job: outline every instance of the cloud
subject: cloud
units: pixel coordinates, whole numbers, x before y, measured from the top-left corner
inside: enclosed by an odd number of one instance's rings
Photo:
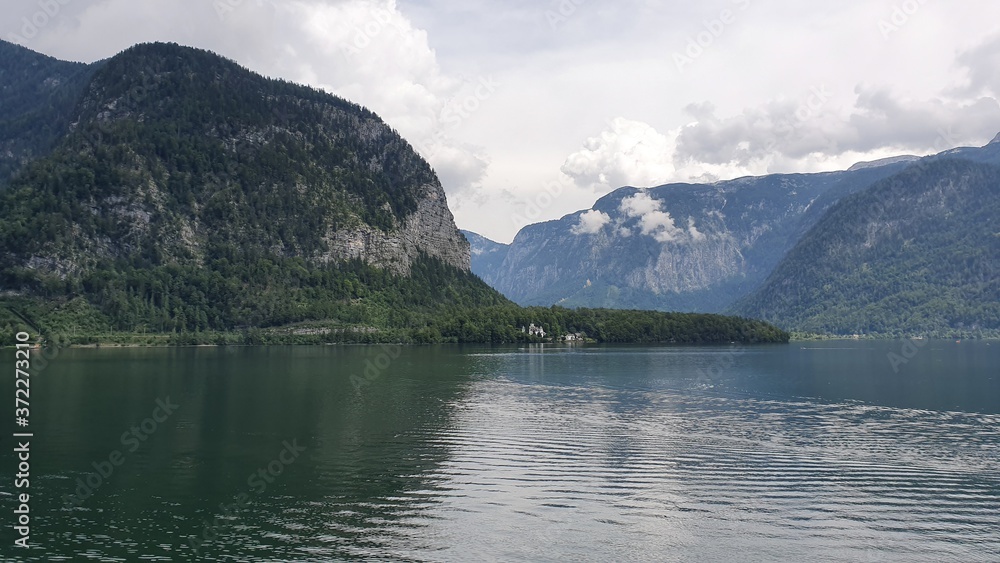
[[[939,152],[957,145],[978,143],[982,138],[989,139],[1000,129],[1000,104],[996,99],[989,97],[961,100],[934,99],[917,101],[896,98],[887,89],[858,88],[858,105],[848,120],[846,130],[838,132],[836,140],[842,150],[868,151],[887,146],[906,150]]]
[[[265,75],[309,84],[368,107],[409,140],[437,171],[448,193],[463,193],[480,186],[490,163],[482,146],[456,140],[456,134],[473,112],[467,108],[487,103],[481,98],[493,92],[481,85],[479,76],[467,77],[442,70],[436,50],[431,47],[427,32],[413,23],[392,0],[151,0],[141,3],[130,0],[73,1],[67,4],[49,23],[24,42],[25,46],[65,59],[93,61],[111,56],[138,42],[171,41],[215,51]],[[18,16],[0,16],[11,22],[1,28],[19,32]]]
[[[442,72],[425,30],[417,28],[397,7],[395,0],[349,0],[331,3],[314,0],[301,0],[293,4],[304,35],[303,41],[315,52],[325,55],[310,66],[311,71],[324,73],[311,81],[325,84],[326,89],[367,106],[400,131],[431,164],[449,193],[455,195],[480,187],[490,163],[482,147],[458,141],[453,136],[455,130],[477,110],[496,89],[496,84],[487,78],[454,76]]]
[[[823,106],[821,100],[826,94],[819,87],[804,96],[805,102],[778,100],[745,109],[735,115],[720,118],[709,104],[688,106],[688,113],[697,120],[682,128],[676,142],[675,164],[688,166],[702,164],[739,166],[751,170],[757,165],[779,163],[784,170],[801,169],[802,163],[811,158],[832,158],[848,153],[866,153],[879,150],[904,151],[926,153],[937,152],[963,144],[973,144],[992,137],[1000,127],[1000,104],[995,98],[947,99],[912,100],[896,96],[888,89],[862,85],[856,88],[854,106],[846,110]]]
[[[962,53],[956,60],[964,67],[968,75],[969,82],[963,89],[965,93],[975,96],[990,95],[995,98],[1000,97],[1000,75],[997,71],[1000,67],[1000,34],[997,34],[979,45]]]
[[[610,121],[608,128],[597,136],[588,138],[582,149],[568,156],[560,169],[581,186],[596,189],[604,189],[629,185],[642,187],[660,184],[673,175],[674,169],[671,160],[674,147],[670,139],[646,123],[618,117]]]
[[[437,173],[442,185],[447,186],[450,195],[474,195],[475,188],[479,188],[490,164],[490,159],[481,148],[458,142],[452,139],[444,137],[438,137],[424,144],[416,143],[417,151],[428,160]]]
[[[622,200],[619,209],[627,218],[638,218],[641,233],[652,237],[659,242],[674,242],[684,235],[684,231],[676,226],[673,219],[669,213],[662,210],[662,202],[653,199],[645,192],[641,191]]]
[[[628,217],[641,217],[661,209],[661,202],[653,199],[643,190],[631,196],[623,199],[619,206],[620,210]]]
[[[688,233],[693,240],[699,242],[705,240],[706,236],[697,229],[695,225],[695,221],[693,217],[688,217]]]
[[[571,232],[576,235],[595,234],[611,221],[610,215],[597,210],[589,210],[579,215],[579,222],[571,228]]]
[[[9,2],[0,13],[0,37],[22,36],[24,46],[60,58],[93,62],[142,41],[171,41],[213,50],[263,74],[320,87],[371,108],[410,141],[438,172],[460,224],[508,241],[522,225],[591,208],[595,196],[624,185],[650,186],[677,181],[706,181],[775,172],[810,172],[845,168],[858,161],[985,142],[1000,130],[995,98],[1000,94],[1000,40],[996,27],[1000,6],[995,0],[967,0],[956,3],[925,2],[887,39],[878,28],[902,2],[722,2],[718,5],[678,1],[530,0],[449,2],[445,0],[80,0],[60,1],[58,14],[48,17],[37,0]],[[670,57],[712,26],[723,6],[740,14],[683,73],[676,73]],[[520,200],[535,202],[535,191],[562,169],[574,182],[538,215],[523,214]],[[487,98],[475,95],[483,77],[496,77],[498,87]],[[38,30],[25,29],[25,18],[45,23]],[[676,218],[678,226],[689,231],[685,216]],[[505,200],[507,192],[518,194],[517,202]],[[562,17],[553,25],[550,11]]]

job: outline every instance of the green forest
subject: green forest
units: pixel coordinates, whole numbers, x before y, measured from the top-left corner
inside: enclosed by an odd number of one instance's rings
[[[832,335],[960,337],[1000,337],[1000,167],[961,160],[944,159],[923,163],[838,202],[788,254],[760,290],[735,308],[736,312],[775,322],[791,330]]]
[[[599,342],[658,342],[703,343],[736,341],[746,343],[787,341],[789,335],[764,322],[718,315],[596,309],[522,308],[508,301],[476,277],[427,256],[415,262],[410,276],[398,276],[355,260],[314,269],[298,258],[277,262],[267,259],[233,264],[222,258],[208,269],[171,265],[148,269],[120,265],[98,268],[81,280],[65,281],[51,278],[35,287],[31,297],[0,299],[0,331],[7,336],[27,326],[76,344],[111,342],[131,343],[218,344],[389,342],[424,343],[455,342],[501,343],[543,341],[520,330],[533,322],[557,340],[566,333],[583,333],[587,339]]]
[[[8,163],[11,176],[0,180],[0,327],[6,336],[29,327],[47,338],[80,344],[234,344],[366,342],[519,342],[540,340],[520,330],[533,322],[555,337],[580,332],[597,342],[767,342],[787,340],[787,334],[762,322],[711,315],[518,307],[466,270],[424,254],[395,273],[337,255],[330,247],[331,234],[346,231],[369,236],[396,233],[423,198],[444,196],[435,172],[398,133],[367,109],[318,90],[263,77],[210,52],[167,44],[143,44],[91,66],[65,65],[7,45],[1,47],[26,60],[18,66],[24,90],[1,94],[18,107],[0,118],[0,133],[34,139],[32,159]],[[46,72],[73,75],[63,95],[51,100],[31,93],[44,88]]]

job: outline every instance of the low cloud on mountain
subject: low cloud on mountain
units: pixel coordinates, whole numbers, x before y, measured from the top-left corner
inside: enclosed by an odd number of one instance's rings
[[[580,215],[578,224],[571,228],[571,232],[576,235],[595,234],[611,221],[610,215],[597,210],[588,210]]]

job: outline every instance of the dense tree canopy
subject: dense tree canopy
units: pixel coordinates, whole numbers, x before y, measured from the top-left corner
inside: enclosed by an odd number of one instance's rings
[[[22,168],[0,193],[0,285],[9,306],[52,330],[68,333],[83,341],[100,340],[105,333],[168,334],[182,342],[231,341],[234,333],[247,343],[284,340],[319,342],[398,340],[417,342],[509,342],[533,339],[519,327],[542,322],[550,333],[582,332],[600,341],[686,342],[779,340],[787,335],[761,323],[721,317],[624,312],[518,308],[471,274],[425,255],[418,258],[406,275],[391,273],[358,260],[345,261],[331,251],[329,239],[336,232],[394,233],[432,189],[440,189],[435,173],[408,143],[370,111],[324,92],[263,77],[209,52],[166,44],[139,45],[93,67],[90,79],[72,113],[74,121],[47,155]],[[11,328],[23,321],[9,315],[4,326]]]
[[[836,204],[784,259],[761,290],[735,309],[741,313],[771,320],[788,329],[829,334],[960,336],[1000,336],[1000,168],[986,164],[946,159],[918,164]]]

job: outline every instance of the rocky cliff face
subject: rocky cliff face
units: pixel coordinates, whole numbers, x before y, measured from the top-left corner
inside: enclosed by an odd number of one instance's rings
[[[311,265],[356,259],[405,276],[418,256],[426,255],[467,272],[470,268],[470,245],[457,229],[437,176],[409,144],[372,112],[339,98],[309,88],[263,78],[209,52],[165,44],[139,45],[97,65],[75,110],[70,128],[49,155],[36,161],[10,181],[13,195],[0,203],[4,221],[26,227],[24,244],[14,243],[22,233],[10,231],[0,265],[65,278],[112,260],[144,268],[166,264],[204,266],[218,260],[233,261],[297,258]]]
[[[791,244],[799,220],[821,194],[842,180],[834,174],[753,177],[709,185],[677,184],[647,189],[623,188],[599,200],[591,210],[571,214],[559,220],[526,227],[516,236],[499,271],[492,275],[494,286],[513,300],[527,304],[553,304],[682,310],[718,311],[759,282]]]
[[[427,185],[425,189],[425,197],[419,200],[416,211],[406,217],[400,227],[389,232],[384,232],[366,225],[331,231],[327,238],[329,250],[321,257],[321,261],[339,261],[349,259],[360,259],[368,263],[403,275],[408,274],[411,265],[421,253],[437,258],[448,264],[465,271],[470,271],[470,244],[455,226],[453,215],[448,208],[444,192],[440,185]]]
[[[596,201],[594,208],[523,228],[504,252],[502,262],[473,261],[473,271],[505,295],[521,304],[632,308],[714,312],[727,310],[733,303],[757,289],[785,255],[836,202],[911,167],[922,167],[943,159],[961,159],[1000,165],[1000,143],[995,141],[981,148],[956,148],[922,160],[907,156],[856,165],[845,172],[749,177],[707,185],[675,184],[646,189],[624,187]]]

